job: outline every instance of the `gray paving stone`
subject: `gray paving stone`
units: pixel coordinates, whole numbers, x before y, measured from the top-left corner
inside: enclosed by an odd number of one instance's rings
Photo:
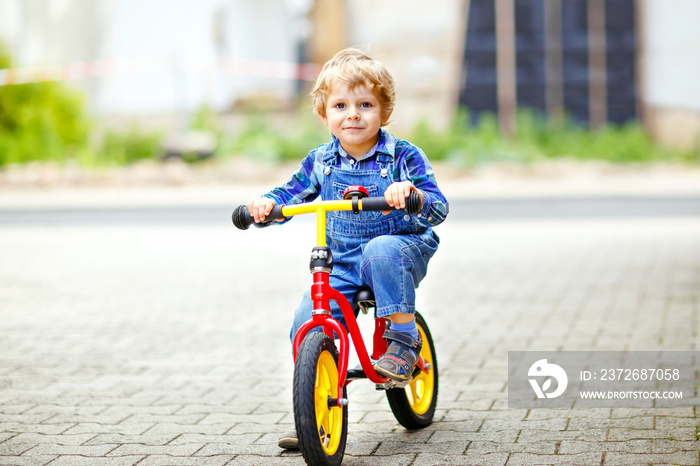
[[[615,452],[606,453],[603,464],[606,466],[616,466],[639,465],[657,464],[664,463],[679,465],[696,465],[700,464],[700,459],[699,454],[696,450],[695,452],[681,452],[665,454],[639,454]]]
[[[663,430],[669,430],[686,427],[691,428],[700,427],[700,419],[687,417],[688,418],[681,417],[677,417],[664,416],[655,418],[655,428]]]
[[[467,451],[471,453],[490,453],[506,451],[510,453],[517,453],[528,452],[540,454],[555,454],[557,449],[558,442],[553,440],[548,441],[522,442],[504,443],[506,442],[481,442],[477,441],[471,442]]]
[[[567,426],[567,430],[586,430],[591,429],[614,428],[620,427],[630,429],[655,429],[655,420],[651,417],[634,417],[632,418],[620,418],[612,419],[590,418],[572,418]]]
[[[481,428],[482,431],[491,431],[514,430],[531,430],[554,431],[564,431],[567,427],[567,420],[563,419],[556,420],[536,421],[531,421],[527,420],[523,421],[517,420],[513,421],[509,420],[494,420],[486,419]]]
[[[204,447],[204,444],[187,444],[177,445],[157,446],[138,444],[124,444],[109,452],[106,456],[121,456],[144,455],[156,455],[187,456],[191,456]]]
[[[47,435],[56,435],[64,433],[75,425],[74,423],[60,424],[36,424],[17,422],[4,422],[2,425],[2,429],[7,433],[33,433]]]
[[[282,452],[276,444],[258,445],[232,444],[219,442],[217,443],[211,443],[198,450],[194,456],[201,457],[206,457],[214,455],[242,455],[279,456]]]
[[[205,444],[221,442],[226,443],[250,445],[253,444],[265,435],[275,436],[275,444],[277,438],[285,432],[279,431],[272,433],[261,428],[261,433],[250,433],[233,435],[229,434],[219,435],[210,435],[195,433],[180,434],[176,437],[167,443],[167,445]]]
[[[428,443],[434,443],[439,444],[444,442],[447,443],[460,442],[467,446],[471,440],[472,434],[467,432],[449,431],[433,431],[429,438]]]
[[[66,434],[60,435],[46,435],[38,433],[29,432],[25,433],[21,433],[9,439],[0,445],[33,444],[45,444],[68,445],[81,445],[94,437],[94,434],[74,434],[70,435]]]
[[[612,441],[623,441],[641,439],[679,440],[686,441],[695,440],[695,430],[690,428],[664,430],[650,429],[637,429],[615,428],[610,430],[607,440]]]
[[[465,438],[470,441],[475,442],[494,442],[508,444],[516,442],[521,431],[511,430],[513,431],[505,431],[481,432],[465,432]]]
[[[148,434],[136,435],[112,434],[100,434],[93,437],[89,440],[83,443],[82,445],[90,445],[113,444],[121,445],[134,444],[156,446],[170,444],[184,436],[176,434]]]
[[[368,457],[372,455],[378,448],[381,443],[380,441],[358,441],[350,437],[346,446],[346,450],[345,454],[348,456],[361,457]]]
[[[242,423],[274,424],[280,421],[286,414],[277,412],[275,413],[251,415],[241,414],[215,413],[207,415],[196,423],[200,425],[213,425],[228,424],[232,425]]]
[[[7,457],[0,456],[0,461],[3,466],[32,466],[45,465],[50,463],[59,457],[51,455],[49,456],[43,456],[37,455],[35,456],[27,455],[25,456],[5,456]]]
[[[438,453],[420,453],[413,462],[408,464],[419,466],[432,466],[439,465],[462,466],[472,465],[489,466],[502,466],[508,463],[509,454],[501,452],[497,453],[479,453],[475,454],[467,452],[461,455],[445,455]]]
[[[700,452],[700,441],[696,440],[685,441],[671,440],[654,440],[651,445],[651,453],[670,453],[686,451],[696,451]]]
[[[35,447],[36,445],[29,443],[5,443],[0,445],[0,455],[5,456],[17,456],[22,454]]]
[[[446,454],[459,455],[463,454],[467,448],[466,444],[460,441],[454,442],[443,442],[439,444],[417,443],[398,442],[392,440],[388,440],[381,443],[377,450],[372,453],[377,456],[395,455],[399,455],[407,453],[426,453],[430,452]]]
[[[11,432],[4,432],[0,433],[0,443],[4,442],[9,439],[17,435],[17,433]]]
[[[552,455],[528,453],[513,453],[508,460],[508,464],[527,465],[597,465],[601,464],[602,453],[592,453],[584,453],[568,455]]]
[[[193,434],[216,435],[222,435],[230,431],[234,426],[234,424],[228,423],[223,424],[187,425],[172,423],[160,423],[143,432],[148,435],[157,434]]]
[[[75,455],[63,455],[58,457],[50,463],[51,465],[66,466],[132,466],[138,463],[144,459],[144,456],[119,457],[110,458],[88,457]]]
[[[51,455],[77,455],[89,457],[102,457],[106,455],[119,447],[119,445],[110,444],[96,445],[92,445],[88,446],[84,445],[66,445],[43,443],[34,447],[24,454],[44,456]]]
[[[283,457],[269,457],[254,455],[243,455],[237,456],[225,465],[240,466],[248,466],[252,465],[261,466],[281,466],[283,465],[302,466],[306,464],[300,454],[294,456],[286,455]]]
[[[485,420],[508,420],[519,421],[524,419],[527,413],[526,410],[493,410],[483,411],[456,409],[449,409],[443,419],[446,422],[456,422],[476,420],[482,421]]]
[[[589,409],[573,409],[569,410],[561,409],[531,409],[527,414],[527,420],[533,420],[556,419],[594,418],[595,419],[607,419],[611,417],[611,408],[591,408]],[[617,417],[634,417],[632,416],[614,416]],[[632,412],[636,412],[636,410],[631,410]]]
[[[612,452],[647,453],[652,453],[653,443],[649,440],[642,440],[614,441],[592,441],[570,440],[563,440],[559,445],[557,451],[560,454],[576,454],[586,452]]]
[[[136,435],[144,433],[153,427],[155,423],[148,423],[144,424],[140,423],[104,424],[101,424],[92,422],[82,422],[75,425],[62,433],[65,435],[92,434],[111,433],[129,435]]]
[[[220,466],[231,464],[231,461],[236,457],[229,455],[224,455],[212,456],[205,458],[179,457],[166,455],[151,455],[146,457],[137,464],[140,466]],[[251,462],[250,464],[255,464]]]

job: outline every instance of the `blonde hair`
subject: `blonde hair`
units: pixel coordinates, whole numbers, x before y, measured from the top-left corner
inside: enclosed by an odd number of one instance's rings
[[[394,110],[395,90],[394,78],[380,62],[374,60],[362,52],[356,49],[349,48],[338,52],[332,59],[325,63],[317,79],[311,94],[315,113],[322,117],[326,117],[326,107],[328,96],[332,92],[333,86],[339,83],[346,84],[351,92],[356,87],[365,85],[371,89],[381,106],[382,120],[386,122]]]

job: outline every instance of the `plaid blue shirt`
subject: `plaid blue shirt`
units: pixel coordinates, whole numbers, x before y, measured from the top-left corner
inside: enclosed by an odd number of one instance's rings
[[[323,162],[332,157],[336,158],[336,166],[344,170],[380,170],[376,155],[380,153],[387,154],[394,158],[393,181],[409,181],[424,194],[424,208],[418,216],[428,226],[434,226],[443,222],[449,211],[448,202],[438,187],[432,167],[422,150],[407,141],[397,138],[385,130],[381,130],[378,142],[362,159],[356,160],[347,154],[341,147],[338,139],[334,137],[330,143],[324,144],[311,151],[301,163],[297,171],[292,174],[285,184],[264,195],[274,200],[277,205],[287,205],[313,201],[319,196],[325,176],[326,166]]]

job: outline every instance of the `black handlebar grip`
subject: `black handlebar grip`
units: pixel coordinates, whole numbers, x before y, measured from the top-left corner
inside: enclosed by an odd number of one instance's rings
[[[252,223],[254,223],[254,219],[253,219],[248,212],[247,206],[241,205],[234,209],[232,216],[232,221],[235,227],[241,230],[247,230]]]
[[[362,199],[362,211],[386,211],[393,210],[385,200],[383,197],[374,197],[372,198],[366,198]],[[403,210],[410,215],[415,215],[421,212],[423,207],[423,202],[420,194],[415,191],[411,191],[408,198],[406,198],[406,206]]]
[[[386,201],[383,197],[372,197],[361,199],[362,203],[362,211],[382,211],[393,210]]]
[[[423,207],[423,200],[420,194],[415,191],[411,191],[409,196],[406,200],[406,206],[404,210],[410,215],[415,215],[421,212]]]
[[[250,225],[254,225],[257,227],[261,227],[274,220],[281,220],[285,218],[282,214],[282,209],[284,206],[275,205],[270,214],[266,217],[266,221],[260,224],[256,223],[253,217],[248,212],[247,206],[241,205],[234,209],[232,216],[232,221],[235,227],[242,230],[248,229]]]

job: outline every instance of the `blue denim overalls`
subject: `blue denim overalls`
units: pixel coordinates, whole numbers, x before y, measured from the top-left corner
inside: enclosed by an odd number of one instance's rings
[[[327,213],[327,245],[332,249],[334,265],[329,284],[351,301],[356,291],[364,285],[369,285],[374,292],[377,306],[376,317],[386,317],[397,312],[415,313],[415,289],[426,274],[428,262],[438,248],[439,238],[431,229],[403,211],[393,211],[387,215],[377,212],[362,212],[355,214],[351,211]],[[327,154],[323,162],[325,166],[321,190],[322,200],[342,199],[346,187],[359,184],[367,189],[370,197],[383,196],[385,191],[394,181],[394,157],[386,153],[378,152],[376,156],[380,170],[342,170],[337,153]],[[290,336],[292,340],[300,325],[311,318],[312,303],[308,289],[295,313]],[[331,301],[332,316],[341,323],[345,324],[343,316],[335,302]],[[352,302],[356,316],[358,311]]]

